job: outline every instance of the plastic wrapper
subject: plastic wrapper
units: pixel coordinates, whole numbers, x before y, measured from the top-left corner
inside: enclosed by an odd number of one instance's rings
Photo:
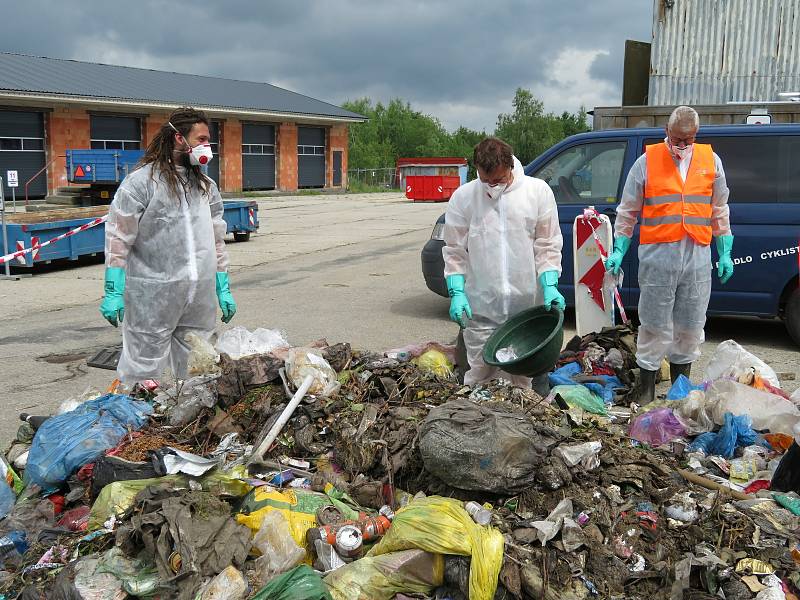
[[[411,361],[418,366],[420,370],[427,373],[431,373],[439,377],[444,378],[452,376],[453,372],[453,363],[448,359],[446,355],[438,350],[432,349],[425,352]]]
[[[730,380],[721,380],[713,383],[706,392],[707,403],[711,406],[711,414],[713,421],[719,425],[724,424],[724,415],[728,412],[738,415],[748,415],[752,420],[752,427],[759,431],[767,430],[772,433],[792,434],[793,426],[800,422],[800,410],[791,401],[776,395]]]
[[[221,334],[216,344],[216,348],[220,353],[224,353],[235,360],[249,355],[269,353],[282,348],[286,348],[290,346],[283,333],[277,330],[259,328],[252,332],[241,326],[237,326],[227,330]]]
[[[109,574],[121,583],[122,590],[135,596],[151,596],[157,592],[160,586],[160,579],[154,566],[147,563],[143,560],[131,558],[125,555],[121,549],[114,547],[101,554],[94,571],[98,575]]]
[[[260,526],[253,539],[253,546],[262,554],[255,562],[256,577],[260,584],[264,585],[276,576],[289,570],[300,564],[306,556],[306,552],[292,538],[286,518],[281,512],[273,511],[265,513]]]
[[[760,376],[776,387],[780,388],[780,383],[775,371],[760,359],[746,350],[733,340],[728,340],[719,344],[715,350],[704,374],[704,381],[715,381],[719,379],[730,378],[736,379],[752,370],[757,371]]]
[[[685,398],[679,401],[671,402],[669,404],[673,409],[673,413],[683,425],[688,435],[696,435],[710,431],[714,429],[715,425],[709,413],[709,409],[705,397],[705,392],[698,390],[691,390]]]
[[[218,403],[217,388],[217,375],[205,375],[190,378],[179,385],[171,388],[159,394],[154,400],[155,404],[163,407],[166,411],[169,426],[182,427],[196,419],[204,408],[212,408]]]
[[[600,441],[594,441],[573,445],[562,445],[553,450],[552,454],[559,457],[569,466],[574,466],[580,463],[583,468],[587,470],[592,470],[600,465],[599,456],[602,445]]]
[[[419,550],[408,550],[382,555],[362,558],[331,573],[324,580],[334,600],[391,600],[399,593],[415,593],[428,594],[435,588],[443,584],[444,576],[444,559],[442,555],[429,553]]]
[[[470,579],[470,600],[492,600],[497,588],[498,577],[503,561],[504,538],[497,529],[477,525],[463,507],[461,502],[453,499],[434,496],[414,500],[396,514],[391,527],[378,544],[369,552],[368,556],[377,556],[414,548],[437,554],[447,554],[471,556]]]
[[[672,409],[662,408],[649,411],[637,416],[630,425],[629,433],[630,437],[646,444],[656,447],[670,442],[687,434],[683,425],[674,415]]]
[[[84,465],[93,461],[107,449],[114,448],[130,429],[137,430],[143,427],[153,407],[144,402],[135,401],[128,397],[109,394],[84,403],[74,411],[53,417],[44,422],[37,431],[32,444],[25,473],[25,482],[34,484],[46,490],[58,487],[74,472]]]
[[[551,389],[551,396],[557,394],[571,407],[576,407],[588,412],[601,415],[607,415],[607,410],[602,398],[593,393],[587,388],[581,385],[557,385]]]
[[[548,375],[548,379],[552,387],[578,385],[583,387],[597,396],[601,398],[603,403],[606,405],[614,404],[615,389],[624,387],[621,381],[616,376],[604,375],[592,375],[593,382],[579,383],[572,378],[583,374],[583,368],[580,362],[577,361],[566,364]]]
[[[190,333],[186,335],[185,340],[190,349],[187,365],[187,371],[190,376],[216,374],[221,372],[219,365],[219,355],[213,345],[207,340],[194,333]]]
[[[337,375],[328,362],[324,359],[319,349],[298,347],[289,350],[286,360],[286,374],[297,389],[300,387],[307,375],[312,375],[314,380],[308,391],[308,395],[326,397],[336,394],[340,387]]]
[[[199,600],[240,600],[245,597],[248,587],[247,581],[240,571],[231,565],[220,573],[206,586],[202,590],[199,595]]]
[[[310,566],[302,565],[284,574],[276,577],[251,598],[251,600],[332,600],[331,596],[322,580]]]

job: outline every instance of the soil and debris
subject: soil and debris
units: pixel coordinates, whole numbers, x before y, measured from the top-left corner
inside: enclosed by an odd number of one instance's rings
[[[235,359],[206,347],[194,363],[214,366],[183,384],[146,382],[108,405],[101,394],[97,419],[77,414],[86,406],[45,420],[36,430],[26,421],[2,463],[8,484],[0,496],[0,598],[241,598],[316,598],[561,599],[800,598],[800,500],[791,482],[799,477],[788,461],[800,452],[789,431],[753,431],[753,421],[715,418],[724,397],[710,404],[711,388],[679,381],[654,408],[636,406],[635,330],[619,327],[568,342],[551,376],[554,391],[547,397],[497,381],[473,388],[459,383],[454,373],[455,349],[430,342],[383,353],[353,350],[349,344],[318,341],[303,347],[270,346]],[[783,402],[787,420],[797,413],[800,399],[782,393],[772,373],[753,368],[754,377],[741,378],[743,354],[718,376]],[[282,427],[276,425],[309,372],[315,383]],[[50,463],[66,471],[63,482],[34,484]],[[109,405],[125,427],[103,427]],[[64,439],[42,456],[42,443],[60,432]],[[727,458],[703,451],[727,441]],[[80,427],[81,453],[72,448],[72,427]],[[275,427],[278,433],[263,455],[257,451]],[[776,471],[786,485],[776,487]]]

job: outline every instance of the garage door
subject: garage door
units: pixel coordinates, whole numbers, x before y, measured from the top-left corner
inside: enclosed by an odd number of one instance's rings
[[[134,117],[110,115],[90,115],[90,126],[91,148],[96,149],[137,150],[141,148],[141,126],[139,117]]]
[[[220,164],[219,143],[219,122],[211,121],[209,126],[211,148],[215,158],[208,164],[207,174],[219,185]]]
[[[3,179],[5,198],[12,198],[11,189],[6,186],[7,170],[17,170],[19,186],[16,190],[16,198],[24,197],[24,184],[45,166],[44,137],[44,123],[43,114],[38,112],[8,111],[0,111],[0,175]],[[29,186],[29,197],[44,197],[47,193],[47,178],[43,172]],[[57,164],[53,168],[63,168],[63,163]]]
[[[324,187],[325,183],[325,132],[324,128],[298,127],[298,187],[305,188]]]
[[[245,123],[242,127],[242,174],[244,190],[275,189],[275,130],[273,125],[249,123]]]

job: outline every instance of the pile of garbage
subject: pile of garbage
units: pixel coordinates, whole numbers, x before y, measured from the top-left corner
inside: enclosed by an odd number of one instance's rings
[[[0,482],[0,598],[122,599],[129,598],[316,600],[437,598],[443,600],[630,598],[671,599],[687,598],[768,599],[797,598],[800,587],[800,446],[800,393],[784,394],[773,370],[732,341],[720,345],[699,386],[679,378],[664,399],[644,408],[635,405],[635,331],[625,326],[569,341],[550,377],[553,391],[546,397],[498,381],[477,388],[462,385],[454,374],[455,348],[431,342],[379,353],[353,350],[348,343],[317,342],[294,348],[279,331],[236,328],[225,332],[215,345],[193,337],[188,381],[150,382],[66,401],[55,416],[26,416],[2,463],[7,485]]]

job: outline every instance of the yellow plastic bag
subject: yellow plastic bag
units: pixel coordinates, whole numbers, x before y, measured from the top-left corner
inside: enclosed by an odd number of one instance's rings
[[[461,502],[453,499],[433,496],[415,500],[397,512],[390,529],[379,543],[367,555],[376,556],[414,548],[437,554],[452,554],[472,557],[470,572],[470,600],[493,600],[503,559],[504,538],[497,529],[477,525],[463,507]]]
[[[437,554],[432,554],[419,550],[409,550],[378,556],[367,556],[342,567],[328,575],[324,580],[334,600],[391,600],[399,593],[419,593],[428,594],[443,583],[444,575],[444,556]]]
[[[320,507],[333,504],[341,510],[346,519],[354,520],[358,518],[358,512],[351,509],[331,495],[302,490],[279,490],[266,486],[255,488],[242,504],[242,513],[235,516],[237,522],[250,528],[254,533],[258,531],[265,515],[273,511],[279,511],[286,519],[292,539],[306,551],[306,563],[311,564],[313,556],[306,539],[306,534],[309,529],[317,527],[316,512]],[[335,494],[334,488],[329,488],[329,494]]]
[[[415,364],[424,372],[429,372],[441,377],[446,378],[452,376],[453,372],[453,365],[443,353],[437,350],[433,349],[425,352],[411,361]]]

